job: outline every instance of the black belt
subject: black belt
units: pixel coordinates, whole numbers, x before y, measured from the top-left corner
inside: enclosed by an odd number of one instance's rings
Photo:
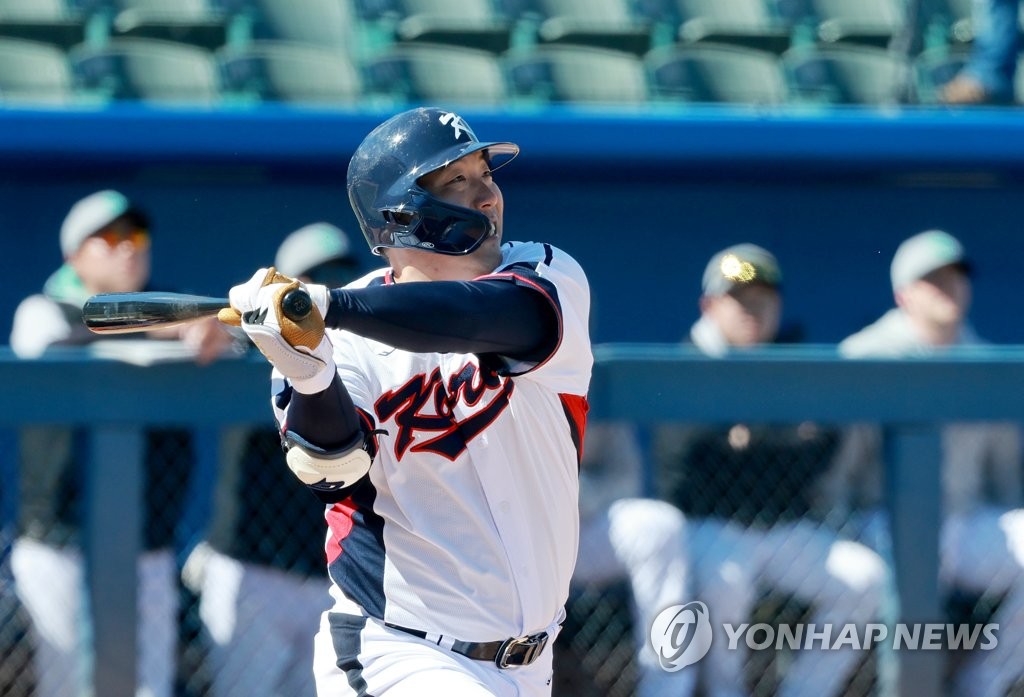
[[[440,646],[451,644],[448,648],[452,651],[476,660],[491,661],[499,668],[504,669],[518,667],[531,664],[540,656],[546,646],[549,637],[546,632],[540,632],[532,635],[510,638],[498,641],[477,643],[457,640],[449,640],[443,643],[444,637],[439,634],[435,643]],[[404,632],[425,640],[433,640],[426,632],[400,626],[385,622],[385,626]]]

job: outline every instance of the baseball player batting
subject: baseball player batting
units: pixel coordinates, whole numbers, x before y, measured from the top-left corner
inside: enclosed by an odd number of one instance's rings
[[[316,639],[315,677],[320,695],[550,695],[553,642],[560,624],[578,549],[578,472],[592,363],[588,330],[589,286],[582,268],[565,252],[545,243],[502,242],[503,198],[492,174],[519,153],[516,144],[480,141],[460,115],[433,108],[420,108],[393,116],[366,136],[348,166],[349,199],[371,249],[389,265],[340,289],[301,284],[265,268],[231,290],[223,321],[238,323],[273,365],[272,402],[291,470],[325,503],[329,531],[326,547],[334,607],[324,615]],[[294,287],[304,287],[316,305],[310,316],[297,322],[283,315],[280,300]]]

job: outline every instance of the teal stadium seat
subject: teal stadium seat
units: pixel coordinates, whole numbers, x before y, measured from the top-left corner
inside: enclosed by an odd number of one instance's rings
[[[743,47],[708,43],[655,49],[646,56],[645,61],[655,98],[670,101],[735,103],[740,104],[784,104],[789,97],[784,74],[780,60],[774,53]]]
[[[895,34],[902,30],[905,18],[902,0],[810,0],[811,10],[817,22],[817,40],[824,43],[854,43],[880,47],[887,46]]]
[[[155,39],[113,39],[103,46],[78,45],[69,52],[76,88],[96,97],[113,100],[134,100],[172,105],[209,106],[219,102],[219,83],[216,64],[212,53],[198,46]]]
[[[66,49],[85,40],[86,32],[86,15],[67,0],[0,0],[0,36],[20,38],[53,44]]]
[[[0,37],[0,106],[33,105],[48,105],[63,106],[73,102],[73,85],[70,68],[65,52],[58,47],[50,44],[17,38]]]
[[[906,60],[884,49],[865,46],[847,45],[848,46],[797,47],[786,52],[782,57],[783,64],[793,101],[806,103],[829,104],[886,105],[895,103],[909,74]]]
[[[513,25],[509,19],[495,11],[491,0],[393,0],[399,17],[395,30],[397,40],[404,42],[414,41],[430,43],[442,43],[500,53],[510,49]]]
[[[347,50],[352,55],[356,55],[359,36],[359,19],[351,0],[225,0],[231,11],[251,17],[251,33],[253,39],[299,42]]]
[[[638,105],[650,100],[643,60],[630,52],[595,47],[568,45],[547,45],[528,50],[510,51],[504,59],[513,93],[518,101],[538,103],[553,102],[602,105]]]
[[[674,0],[674,8],[678,23],[678,40],[683,43],[706,42],[735,44],[746,47],[769,51],[780,54],[789,48],[792,26],[781,17],[774,14],[765,0]]]
[[[1015,83],[1015,90],[1016,100],[1018,104],[1024,104],[1024,55],[1021,55],[1018,60]]]
[[[504,104],[508,96],[505,78],[499,58],[491,52],[439,44],[416,43],[397,45],[366,63],[365,69],[370,97],[385,100],[401,105],[430,104],[441,103],[452,106],[496,106]]]
[[[652,35],[653,25],[648,17],[638,15],[633,12],[629,0],[534,0],[541,20],[537,30],[537,38],[542,43],[575,44],[625,51],[641,56],[652,48]]]
[[[209,49],[214,49],[227,43],[229,36],[229,15],[211,0],[112,0],[112,32],[115,37],[129,37],[154,38],[194,44]]]
[[[929,32],[942,37],[943,42],[962,45],[970,43],[973,39],[974,35],[972,16],[972,0],[932,0],[933,4]]]
[[[216,54],[224,97],[237,102],[278,102],[296,104],[337,105],[354,105],[360,102],[363,90],[362,79],[359,71],[346,52],[333,48],[290,42],[258,41],[245,46],[221,48]]]

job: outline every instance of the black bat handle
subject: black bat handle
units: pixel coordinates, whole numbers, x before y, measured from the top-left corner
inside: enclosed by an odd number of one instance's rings
[[[289,319],[295,322],[299,322],[307,318],[311,312],[313,307],[312,301],[308,293],[304,289],[296,288],[285,294],[281,302],[281,308],[284,315]]]

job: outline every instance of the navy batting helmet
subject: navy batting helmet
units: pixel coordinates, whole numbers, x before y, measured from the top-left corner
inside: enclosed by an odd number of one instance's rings
[[[505,164],[519,153],[518,145],[507,142],[481,142],[462,118],[454,113],[435,108],[417,108],[396,115],[375,128],[358,147],[349,164],[347,176],[347,186],[350,202],[371,250],[378,255],[382,248],[407,247],[454,255],[463,255],[474,251],[493,230],[492,222],[481,212],[443,202],[430,194],[418,184],[419,178],[471,153],[485,149],[492,171]]]

